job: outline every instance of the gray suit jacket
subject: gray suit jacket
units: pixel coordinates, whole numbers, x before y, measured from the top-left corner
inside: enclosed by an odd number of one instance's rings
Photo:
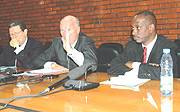
[[[43,68],[44,64],[48,61],[53,61],[62,66],[67,68],[67,63],[68,65],[67,58],[67,52],[64,50],[63,45],[61,38],[62,37],[59,37],[54,39],[51,46],[39,56],[38,56],[34,62],[34,67],[37,68]],[[78,40],[75,46],[75,49],[82,53],[83,53],[84,57],[84,64],[89,63],[96,64],[97,62],[96,51],[95,44],[94,40],[93,40],[89,37],[88,37],[84,34],[80,32],[80,34],[78,38]],[[70,70],[79,66],[70,58],[69,68]]]
[[[160,67],[149,65],[149,63],[153,63],[160,64],[162,53],[163,55],[163,49],[166,48],[170,48],[171,50],[171,55],[173,59],[173,61],[174,69],[173,67],[174,77],[177,77],[177,58],[176,53],[177,47],[174,42],[171,41],[167,39],[162,35],[158,35],[157,38],[157,40],[154,46],[153,47],[148,60],[147,63],[144,63],[140,64],[138,76],[140,78],[146,78],[158,80],[160,79]],[[143,53],[142,44],[136,43],[136,41],[130,41],[132,42],[128,42],[125,48],[124,52],[111,61],[111,66],[109,70],[108,68],[108,74],[113,75],[122,75],[126,72],[132,70],[124,64],[129,61],[136,62],[141,62],[141,61],[143,57]]]

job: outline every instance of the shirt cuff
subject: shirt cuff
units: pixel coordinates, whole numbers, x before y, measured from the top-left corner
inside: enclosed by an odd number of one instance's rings
[[[132,66],[134,70],[134,68],[139,68],[139,67],[141,63],[139,62],[133,62]]]
[[[75,49],[73,49],[72,54],[67,54],[70,58],[74,60],[76,64],[80,66],[83,65],[84,61],[84,57],[83,53],[80,52]]]

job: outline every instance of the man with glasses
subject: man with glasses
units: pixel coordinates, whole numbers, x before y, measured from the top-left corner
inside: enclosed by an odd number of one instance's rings
[[[33,62],[37,56],[41,54],[43,50],[43,44],[40,42],[39,42],[32,38],[27,36],[27,33],[28,31],[24,22],[19,20],[17,20],[10,23],[8,29],[9,29],[10,41],[0,56],[0,66],[16,66],[20,68],[29,69],[33,68]]]

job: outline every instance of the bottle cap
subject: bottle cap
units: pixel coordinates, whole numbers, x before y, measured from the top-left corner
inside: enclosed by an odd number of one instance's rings
[[[163,51],[163,53],[167,53],[166,54],[170,53],[170,49],[168,48],[164,48]]]

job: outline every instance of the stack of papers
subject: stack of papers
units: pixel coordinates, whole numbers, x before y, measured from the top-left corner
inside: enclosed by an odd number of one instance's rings
[[[107,84],[111,85],[111,88],[125,89],[129,89],[137,91],[139,91],[139,86],[145,83],[151,79],[143,79],[132,77],[127,76],[123,75],[119,75],[118,77],[111,77],[110,80],[104,81],[99,83],[102,84]]]
[[[15,76],[20,75],[27,76],[31,76],[42,75],[55,74],[65,73],[61,70],[47,69],[38,69],[36,70],[26,71],[26,72],[18,74],[12,74]]]
[[[33,73],[42,75],[53,74],[59,74],[64,72],[61,70],[47,69],[43,68],[45,69],[40,69],[28,71],[28,73]]]

